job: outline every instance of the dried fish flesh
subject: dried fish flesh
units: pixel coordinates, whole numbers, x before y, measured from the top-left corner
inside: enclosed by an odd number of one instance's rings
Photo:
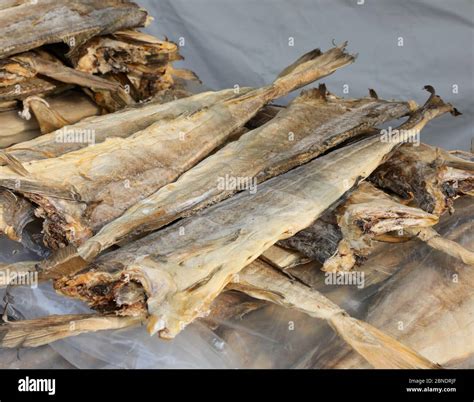
[[[407,206],[368,183],[362,183],[347,199],[332,212],[335,216],[332,224],[317,221],[314,225],[289,239],[282,241],[281,245],[300,251],[308,257],[316,259],[323,264],[322,270],[329,272],[350,271],[356,264],[360,266],[372,250],[376,241],[383,241],[394,242],[406,240],[412,237],[418,237],[434,248],[459,258],[467,264],[474,262],[474,254],[453,242],[443,238],[431,227],[438,223],[438,216],[426,212],[418,208]],[[322,238],[332,238],[335,242],[321,241]]]
[[[415,258],[403,263],[403,269],[397,271],[382,288],[371,302],[366,320],[405,344],[410,346],[428,358],[446,366],[454,366],[474,352],[473,345],[474,324],[472,320],[474,279],[473,270],[464,268],[461,262],[454,260],[447,260],[432,252],[426,259]],[[472,232],[473,224],[472,209],[467,199],[462,201],[464,205],[463,211],[455,220],[461,224],[445,236],[468,248],[474,248]],[[327,366],[336,368],[367,367],[359,357],[347,349],[343,350],[337,346],[337,350],[329,351]]]
[[[10,191],[3,188],[0,192],[0,235],[2,233],[11,239],[17,241],[21,241],[23,230],[28,223],[33,219],[33,208],[30,202],[23,198],[16,195]]]

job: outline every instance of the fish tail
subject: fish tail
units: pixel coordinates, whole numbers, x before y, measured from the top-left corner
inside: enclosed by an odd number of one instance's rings
[[[338,69],[354,62],[356,55],[350,55],[345,50],[347,43],[334,47],[323,53],[320,49],[315,49],[305,54],[289,66],[284,69],[278,76],[272,85],[279,91],[281,96],[307,85],[314,81],[329,75]]]
[[[338,334],[375,368],[392,369],[429,369],[442,368],[437,364],[432,362],[412,349],[402,344],[395,339],[365,322],[361,321],[349,316],[345,313],[340,313],[332,316],[329,321]]]
[[[70,315],[56,315],[44,317],[36,319],[0,323],[0,347],[8,348],[31,347],[36,347],[50,343],[60,339],[78,335],[82,333],[87,333],[99,331],[124,328],[139,325],[142,321],[143,317],[128,317],[100,316],[92,314],[74,314]]]

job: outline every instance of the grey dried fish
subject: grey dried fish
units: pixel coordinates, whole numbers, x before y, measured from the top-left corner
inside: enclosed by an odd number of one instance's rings
[[[45,242],[52,248],[81,243],[106,223],[121,215],[126,209],[172,181],[203,159],[217,147],[225,142],[234,131],[244,125],[267,102],[329,74],[353,61],[353,57],[344,52],[344,45],[322,53],[318,50],[303,56],[271,85],[236,96],[232,99],[217,103],[207,109],[201,110],[190,116],[182,116],[174,120],[158,122],[126,139],[114,138],[100,144],[54,159],[35,161],[28,164],[28,170],[35,179],[33,187],[30,179],[28,190],[24,189],[25,179],[11,174],[7,168],[0,168],[0,184],[10,189],[14,183],[16,192],[22,193],[41,207],[37,212],[45,218]],[[74,191],[81,198],[77,202],[58,198],[57,194],[51,197],[44,192],[40,193],[41,182],[49,183],[53,178]]]
[[[407,258],[399,265],[394,266],[399,268],[371,300],[366,320],[373,325],[418,351],[428,358],[436,361],[445,366],[458,366],[459,362],[474,353],[474,345],[472,341],[474,330],[474,323],[472,319],[474,280],[474,271],[463,266],[460,261],[444,258],[436,253],[432,253],[423,258]],[[460,207],[458,216],[449,219],[451,228],[442,235],[468,248],[474,249],[473,230],[474,224],[472,210],[469,199],[460,200]],[[344,368],[363,368],[367,366],[358,356],[348,349],[335,344],[335,348],[328,351],[323,367]],[[387,259],[379,259],[383,263]]]
[[[229,284],[230,288],[239,290],[256,298],[276,303],[283,306],[300,310],[311,316],[327,320],[338,334],[375,368],[437,368],[438,366],[425,358],[369,325],[351,317],[343,310],[321,294],[289,279],[285,276],[276,272],[267,264],[258,260],[252,263],[241,271],[237,280]],[[44,317],[39,319],[0,324],[0,347],[36,347],[65,337],[74,336],[86,332],[135,326],[143,322],[145,310],[142,305],[133,317],[119,317],[111,315],[57,316]],[[211,317],[203,320],[209,325],[214,325],[223,319],[252,311],[261,306],[258,302],[242,302],[242,296],[227,291],[214,301],[211,307]]]
[[[217,203],[240,190],[256,191],[257,184],[287,171],[312,159],[343,142],[358,136],[380,123],[409,114],[412,105],[408,102],[391,102],[370,98],[356,99],[342,99],[328,93],[323,84],[319,88],[304,92],[274,118],[264,125],[242,136],[182,175],[177,181],[163,187],[150,196],[140,201],[118,218],[107,225],[78,249],[79,257],[90,261],[100,252],[130,235],[136,235],[157,229],[177,219],[194,213],[210,205]],[[242,181],[246,187],[240,188],[237,181]]]
[[[75,46],[79,45],[93,36],[106,34],[123,29],[144,26],[147,19],[147,13],[135,4],[127,1],[113,0],[98,1],[94,0],[77,1],[65,0],[58,2],[54,0],[43,0],[35,3],[25,2],[19,5],[1,9],[0,14],[0,58],[15,54],[39,47],[45,44],[65,42]]]

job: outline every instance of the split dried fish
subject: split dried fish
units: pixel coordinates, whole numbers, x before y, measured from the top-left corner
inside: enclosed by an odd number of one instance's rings
[[[162,41],[150,35],[135,31],[120,31],[106,36],[94,37],[76,49],[71,60],[76,69],[89,75],[97,74],[112,82],[120,83],[122,87],[129,90],[125,93],[115,94],[106,92],[97,87],[92,95],[96,102],[110,112],[118,110],[129,104],[148,99],[154,96],[159,92],[173,87],[175,83],[174,79],[175,75],[180,81],[191,80],[199,80],[195,74],[187,70],[177,70],[172,67],[172,62],[183,59],[179,53],[177,44],[167,41]]]
[[[8,348],[35,347],[51,343],[55,341],[76,335],[104,330],[110,330],[131,327],[140,325],[143,320],[139,317],[100,316],[91,314],[78,314],[76,315],[62,315],[43,317],[38,319],[6,322],[0,324],[0,347]]]
[[[11,175],[8,168],[0,168],[0,184],[25,195],[40,207],[35,213],[45,218],[44,231],[46,244],[53,248],[61,247],[70,243],[75,244],[81,243],[106,223],[121,215],[126,209],[165,185],[177,179],[180,175],[203,159],[258,112],[260,108],[271,100],[329,74],[353,61],[353,57],[344,52],[344,45],[322,53],[318,50],[303,56],[271,85],[236,96],[232,99],[217,103],[207,109],[201,110],[190,116],[183,116],[171,121],[160,121],[126,139],[114,138],[100,144],[67,154],[59,158],[31,162],[28,166],[29,178]],[[58,191],[53,191],[52,187],[61,187],[61,194],[68,194],[67,197],[58,197]],[[50,196],[45,189],[43,183],[49,183]]]
[[[54,117],[57,115],[68,124],[73,124],[84,118],[99,114],[99,109],[86,95],[81,92],[73,90],[69,90],[57,95],[40,98],[41,100],[35,97],[26,98],[23,107],[23,111],[18,111],[16,101],[13,109],[0,112],[0,148],[10,147],[15,144],[28,141],[44,133],[53,131],[62,127],[60,120]],[[33,115],[36,117],[26,120],[18,115],[19,112],[27,117]]]
[[[256,260],[241,271],[229,286],[251,296],[287,307],[300,310],[314,317],[327,320],[339,335],[373,366],[377,368],[437,368],[436,364],[432,363],[415,352],[367,324],[351,317],[343,310],[321,294],[276,272],[265,262]],[[89,332],[135,326],[143,322],[146,312],[144,305],[139,305],[133,317],[119,317],[111,315],[57,316],[44,317],[39,319],[0,324],[0,347],[35,347],[67,337]],[[258,302],[244,299],[237,293],[226,291],[212,303],[209,317],[201,319],[208,325],[214,328],[221,322],[231,317],[240,316],[263,306]],[[120,291],[115,300],[120,301],[120,295],[128,294]],[[101,287],[102,292],[107,290]],[[133,285],[131,281],[128,286]]]
[[[67,278],[57,279],[54,287],[62,294],[78,298],[101,310],[114,311],[120,315],[134,315],[134,304],[129,312],[126,305],[117,306],[113,302],[117,291],[131,281],[139,283],[146,294],[146,304],[149,315],[148,327],[149,333],[157,333],[164,338],[172,338],[197,317],[206,313],[212,301],[232,279],[235,275],[277,241],[288,237],[310,225],[318,216],[355,184],[370,174],[400,142],[382,142],[380,136],[375,136],[340,149],[263,183],[256,194],[241,193],[194,216],[186,219],[98,258],[89,271]],[[431,119],[447,112],[454,112],[454,108],[436,96],[413,114],[402,126],[404,134],[398,141],[410,140]],[[93,292],[96,285],[101,285],[101,293]]]
[[[279,112],[276,117],[260,127],[242,136],[182,175],[177,181],[163,187],[154,194],[140,201],[118,218],[107,225],[78,249],[79,256],[85,260],[90,260],[102,251],[133,233],[134,236],[157,229],[183,216],[187,216],[215,203],[219,202],[240,190],[256,191],[257,184],[287,171],[312,159],[343,142],[365,133],[376,125],[408,114],[413,106],[408,102],[391,102],[370,98],[356,99],[342,99],[328,93],[322,84],[318,89],[305,91],[291,103],[289,107]],[[237,180],[244,182],[239,187]]]
[[[48,77],[60,82],[77,85],[84,87],[111,90],[118,90],[119,84],[111,82],[103,78],[82,72],[66,66],[60,61],[50,54],[43,50],[38,49],[12,56],[8,59],[0,60],[0,87],[6,87],[14,85],[21,89],[22,82],[38,75]]]

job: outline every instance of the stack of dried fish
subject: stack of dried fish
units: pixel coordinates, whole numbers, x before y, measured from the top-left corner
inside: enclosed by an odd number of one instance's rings
[[[473,164],[467,155],[438,152],[435,164],[430,147],[423,145],[424,155],[419,162],[408,166],[408,158],[418,159],[404,142],[412,142],[429,121],[445,113],[460,114],[451,104],[445,102],[428,86],[431,96],[421,108],[412,101],[382,100],[372,89],[368,98],[344,99],[329,92],[324,84],[301,93],[287,108],[264,107],[267,103],[350,64],[355,59],[344,51],[345,44],[323,52],[315,50],[306,54],[282,72],[273,83],[262,88],[202,94],[169,103],[116,112],[104,118],[92,118],[75,126],[92,125],[98,130],[97,144],[88,147],[76,143],[58,144],[53,133],[6,150],[0,170],[1,202],[0,228],[11,238],[20,240],[26,217],[34,213],[43,220],[44,241],[55,253],[43,262],[25,262],[1,267],[23,277],[38,271],[41,280],[52,280],[58,293],[81,300],[98,312],[94,315],[62,316],[2,324],[0,345],[5,347],[36,346],[80,333],[145,324],[150,334],[171,339],[197,318],[213,327],[220,317],[246,313],[262,305],[247,296],[301,311],[328,322],[337,334],[373,367],[435,368],[436,363],[367,323],[354,318],[311,285],[291,280],[300,276],[299,265],[311,259],[319,260],[326,271],[347,271],[364,262],[378,241],[394,242],[416,237],[467,264],[472,264],[472,253],[457,243],[443,238],[432,228],[454,197],[473,194]],[[164,60],[136,52],[136,36],[124,35],[127,45],[117,44],[118,34],[84,42],[92,51],[84,50],[74,55],[74,66],[87,73],[100,73],[117,83],[126,77],[138,92],[146,89],[142,85],[148,71],[136,75],[129,67],[143,59],[158,63]],[[398,136],[387,140],[376,127],[386,122],[407,117],[397,128]],[[402,160],[401,173],[418,168],[417,174],[393,174],[393,165]],[[423,189],[410,181],[425,178]],[[72,319],[76,324],[72,330],[65,330]],[[120,131],[120,136],[111,137],[110,131]],[[245,299],[236,296],[236,291],[247,295]],[[94,95],[104,99],[102,89]],[[121,57],[128,50],[134,57]],[[108,60],[107,53],[118,55]]]
[[[0,116],[2,130],[0,134],[0,146],[6,146],[34,137],[38,125],[43,134],[91,115],[118,110],[179,88],[172,96],[184,96],[188,94],[183,89],[183,80],[196,79],[194,74],[186,70],[177,70],[172,67],[173,61],[182,59],[175,44],[140,32],[134,29],[147,25],[149,19],[147,12],[131,2],[115,0],[105,1],[61,1],[46,0],[39,2],[23,2],[0,10]],[[22,107],[21,116],[28,120],[34,114],[38,124],[18,123],[18,112]],[[13,124],[19,125],[15,130]]]

